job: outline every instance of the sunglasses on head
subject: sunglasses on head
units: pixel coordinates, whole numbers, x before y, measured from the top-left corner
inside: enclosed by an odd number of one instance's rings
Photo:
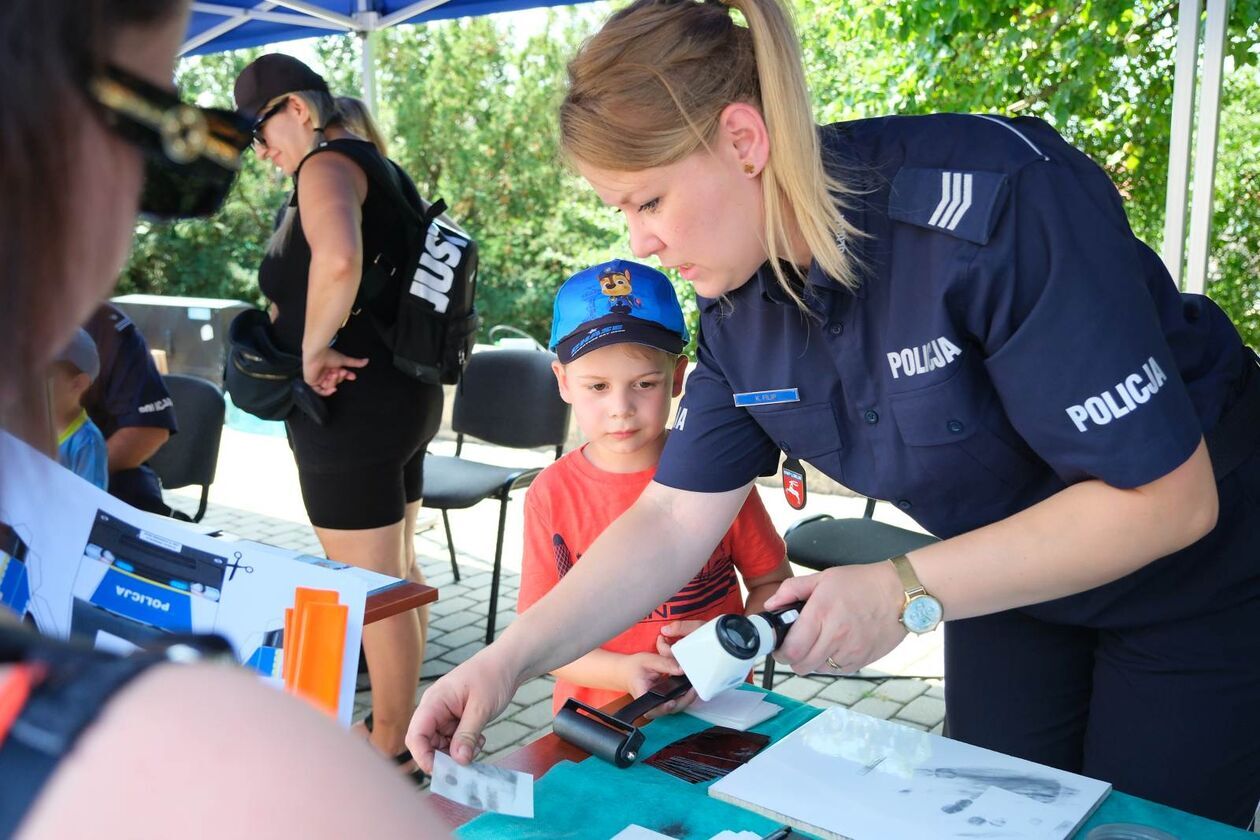
[[[212,215],[223,203],[241,165],[241,154],[251,141],[249,123],[234,111],[198,107],[182,102],[176,93],[161,88],[116,67],[110,66],[87,82],[87,93],[101,109],[104,120],[118,134],[139,148],[145,155],[145,175],[139,210],[145,217],[160,220]]]
[[[287,96],[265,112],[254,122],[251,131],[253,143],[260,149],[266,149],[268,144],[262,132],[263,127],[266,122],[284,110],[288,103],[288,98]]]

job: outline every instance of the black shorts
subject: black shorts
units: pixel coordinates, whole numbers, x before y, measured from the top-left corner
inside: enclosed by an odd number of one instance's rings
[[[423,490],[423,461],[426,447],[435,435],[441,421],[443,394],[440,386],[422,384],[391,371],[384,383],[366,378],[344,384],[328,402],[331,417],[327,426],[321,428],[297,411],[286,421],[296,460],[303,499],[310,521],[317,527],[341,530],[361,530],[389,526],[403,520],[406,505],[420,500]]]

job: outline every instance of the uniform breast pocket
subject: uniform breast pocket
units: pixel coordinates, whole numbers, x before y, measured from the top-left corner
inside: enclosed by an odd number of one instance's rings
[[[939,480],[961,486],[993,478],[1006,488],[1020,488],[1038,472],[1037,460],[1010,425],[992,388],[967,367],[961,367],[949,380],[915,391],[891,396],[890,400],[900,436],[922,467]]]
[[[750,409],[751,415],[777,447],[792,457],[812,461],[835,453],[841,449],[841,441],[833,408],[830,403],[794,403],[783,406],[769,406]]]

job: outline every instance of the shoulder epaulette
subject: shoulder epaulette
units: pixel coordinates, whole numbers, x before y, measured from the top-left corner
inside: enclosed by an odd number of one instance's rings
[[[934,230],[982,245],[988,242],[1008,191],[1007,174],[996,172],[917,168],[901,168],[894,177],[889,202],[889,218]]]

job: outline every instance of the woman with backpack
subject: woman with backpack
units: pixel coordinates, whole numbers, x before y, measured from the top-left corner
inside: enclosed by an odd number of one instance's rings
[[[362,281],[376,262],[404,265],[408,241],[402,220],[386,189],[376,187],[391,165],[371,143],[346,129],[325,80],[298,59],[271,53],[246,66],[235,83],[237,109],[253,121],[255,154],[294,179],[294,193],[272,236],[259,271],[259,285],[273,305],[272,339],[281,350],[302,356],[304,382],[325,400],[327,419],[323,425],[304,412],[292,412],[286,421],[307,512],[327,557],[393,576],[422,581],[411,542],[421,497],[424,453],[441,420],[442,387],[419,381],[398,370],[372,316],[397,304],[396,276],[370,294]],[[363,642],[373,689],[373,711],[367,728],[374,747],[404,763],[409,760],[403,742],[423,659],[425,628],[417,612],[411,611],[365,627]]]

